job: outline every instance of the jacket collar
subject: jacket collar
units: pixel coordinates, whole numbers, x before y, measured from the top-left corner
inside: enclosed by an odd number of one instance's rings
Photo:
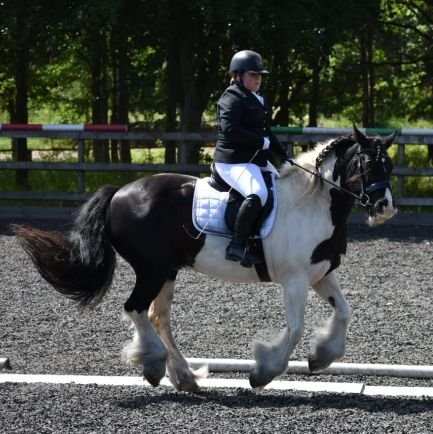
[[[266,102],[264,99],[264,105],[262,105],[255,95],[249,90],[243,86],[243,84],[237,81],[232,85],[235,86],[241,91],[244,93],[257,104],[261,107],[266,107]]]

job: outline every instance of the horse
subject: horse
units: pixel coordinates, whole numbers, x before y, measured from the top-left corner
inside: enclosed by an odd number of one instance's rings
[[[135,274],[135,285],[124,305],[124,312],[134,325],[133,339],[124,347],[125,362],[142,367],[144,377],[152,386],[158,386],[165,374],[178,391],[197,391],[200,372],[192,369],[174,341],[170,323],[170,315],[177,274],[183,267],[231,282],[260,282],[257,270],[225,259],[226,237],[197,231],[192,222],[192,209],[194,190],[198,178],[186,174],[162,173],[138,179],[122,187],[104,185],[79,209],[71,229],[67,234],[16,225],[12,227],[24,250],[29,255],[41,276],[59,292],[76,301],[83,307],[92,308],[102,300],[111,283],[116,264],[116,252],[130,264]],[[319,372],[344,356],[346,335],[352,312],[341,290],[336,272],[347,246],[346,227],[348,217],[356,200],[365,207],[369,226],[381,224],[396,214],[390,181],[393,166],[387,151],[395,138],[396,132],[388,137],[367,136],[354,126],[351,134],[321,143],[281,166],[279,176],[275,181],[277,207],[272,229],[262,241],[265,260],[271,281],[282,285],[287,326],[270,342],[256,342],[253,351],[255,363],[249,375],[250,386],[258,391],[287,370],[290,355],[303,334],[305,311],[309,286],[334,309],[325,326],[317,334],[308,362],[310,372]]]

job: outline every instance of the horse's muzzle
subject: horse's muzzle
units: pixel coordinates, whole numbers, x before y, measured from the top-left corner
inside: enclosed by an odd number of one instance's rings
[[[369,211],[368,226],[375,226],[383,223],[393,217],[397,213],[397,209],[393,205],[392,196],[390,200],[386,197],[384,197],[379,199],[370,207]]]

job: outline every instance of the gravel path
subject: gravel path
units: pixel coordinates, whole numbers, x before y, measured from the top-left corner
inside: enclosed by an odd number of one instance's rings
[[[167,388],[109,387],[101,386],[0,384],[0,433],[48,433],[223,432],[264,433],[283,432],[304,433],[344,432],[363,433],[389,432],[398,433],[431,433],[433,429],[433,399],[384,398],[285,391],[267,391],[258,397],[250,390],[206,390],[198,394],[179,393]],[[130,338],[129,324],[122,319],[122,307],[135,280],[128,265],[120,259],[112,287],[103,302],[91,312],[80,312],[75,304],[56,293],[38,275],[2,221],[0,223],[0,357],[9,357],[14,373],[56,374],[120,375],[139,376],[139,369],[124,365],[120,355],[123,346]],[[353,310],[353,318],[349,329],[345,362],[433,365],[433,266],[433,226],[383,226],[375,229],[350,224],[348,251],[338,272],[343,289]],[[186,271],[180,273],[173,309],[173,326],[176,340],[186,357],[251,358],[253,341],[275,335],[285,324],[279,286],[272,284],[231,284]],[[330,316],[330,309],[311,291],[307,307],[305,335],[293,355],[293,360],[306,360],[313,330]],[[372,385],[433,386],[433,380],[387,378],[383,377],[305,376],[286,375],[280,378],[293,380],[365,382]],[[247,373],[235,375],[247,379]],[[39,227],[47,224],[34,222]]]

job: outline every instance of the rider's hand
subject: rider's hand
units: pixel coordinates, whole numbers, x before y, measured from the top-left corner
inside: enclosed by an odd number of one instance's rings
[[[292,157],[290,153],[288,152],[287,152],[285,157],[285,161],[292,165],[293,167],[294,162]]]

